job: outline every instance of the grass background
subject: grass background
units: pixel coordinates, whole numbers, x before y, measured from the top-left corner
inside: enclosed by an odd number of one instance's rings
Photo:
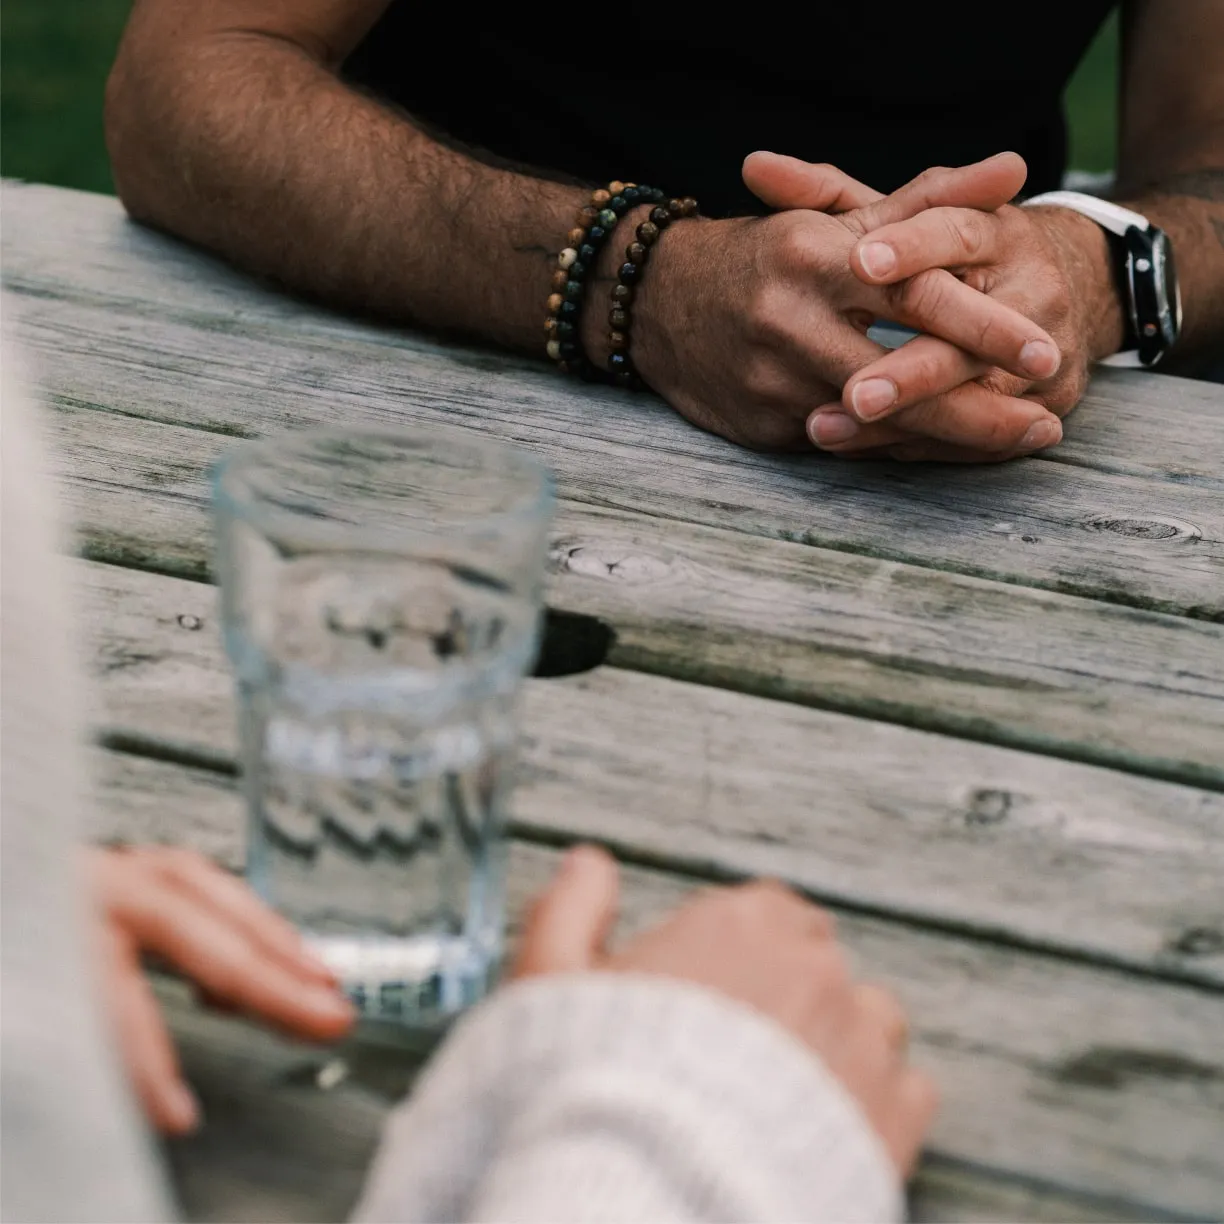
[[[102,136],[101,103],[104,84],[131,0],[4,0],[0,8],[0,171],[6,176],[110,193],[113,187]],[[1071,167],[1087,171],[1109,171],[1114,165],[1117,23],[1111,18],[1087,54],[1066,94],[1071,125]]]

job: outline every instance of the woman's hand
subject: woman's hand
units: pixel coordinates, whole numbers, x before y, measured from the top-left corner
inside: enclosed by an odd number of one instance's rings
[[[587,971],[653,974],[694,982],[763,1013],[809,1048],[844,1085],[884,1143],[901,1177],[911,1172],[937,1106],[936,1088],[928,1076],[907,1064],[908,1023],[898,1002],[881,986],[855,981],[835,937],[833,917],[776,882],[762,882],[703,891],[661,922],[614,951],[605,946],[617,913],[618,881],[616,862],[600,850],[583,846],[570,853],[550,888],[540,896],[530,914],[514,971],[518,977]]]
[[[228,1009],[255,1016],[296,1037],[322,1041],[338,1038],[351,1026],[353,1014],[329,970],[307,950],[294,926],[264,905],[246,885],[203,856],[185,849],[155,847],[90,850],[87,870],[100,923],[99,952],[105,998],[116,1028],[124,1061],[148,1117],[162,1131],[176,1135],[193,1130],[199,1119],[198,1105],[182,1077],[175,1049],[140,961],[144,953],[158,957],[193,981],[205,997]]]

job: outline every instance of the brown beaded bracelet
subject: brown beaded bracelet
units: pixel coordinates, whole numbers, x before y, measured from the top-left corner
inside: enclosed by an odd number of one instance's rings
[[[634,287],[641,276],[652,248],[666,228],[674,221],[695,216],[698,212],[698,202],[690,196],[656,204],[646,220],[637,226],[634,240],[625,249],[625,260],[619,270],[616,284],[611,291],[612,303],[608,318],[611,329],[609,341],[612,352],[608,360],[608,374],[616,384],[639,390],[645,386],[637,372],[629,353],[629,343]]]
[[[579,210],[573,227],[567,235],[568,246],[559,253],[552,277],[545,326],[547,352],[562,372],[597,380],[605,376],[584,354],[580,338],[580,324],[587,274],[594,265],[604,244],[623,215],[640,204],[662,201],[664,192],[614,180],[607,187],[594,190],[589,203]]]

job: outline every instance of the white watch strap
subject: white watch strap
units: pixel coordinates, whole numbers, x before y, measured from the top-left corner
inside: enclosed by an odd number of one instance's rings
[[[1116,353],[1100,360],[1095,364],[1117,368],[1151,369],[1141,361],[1137,348]]]
[[[1039,205],[1065,207],[1086,216],[1114,234],[1122,235],[1133,226],[1145,232],[1151,227],[1149,221],[1139,213],[1102,199],[1082,193],[1069,191],[1054,191],[1038,195],[1023,202],[1025,207]]]

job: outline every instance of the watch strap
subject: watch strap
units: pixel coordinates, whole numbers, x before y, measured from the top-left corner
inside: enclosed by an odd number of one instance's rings
[[[1110,232],[1122,237],[1132,226],[1146,233],[1151,223],[1141,214],[1106,200],[1079,192],[1067,191],[1054,191],[1041,194],[1024,201],[1023,206],[1049,206],[1064,207],[1085,215]]]

